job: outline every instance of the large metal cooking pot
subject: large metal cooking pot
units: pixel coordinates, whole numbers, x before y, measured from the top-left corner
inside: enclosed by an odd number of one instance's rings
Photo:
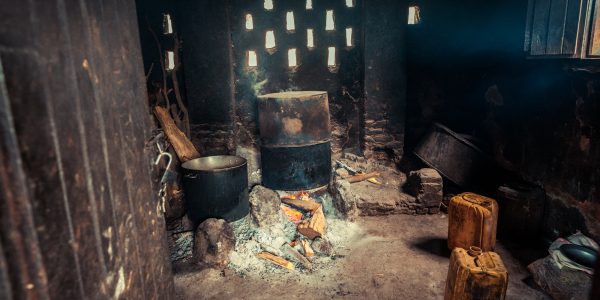
[[[310,189],[326,185],[330,182],[331,165],[330,126],[328,102],[328,95],[326,91],[293,91],[262,95],[258,97],[259,127],[260,132],[261,148],[262,183],[269,188],[281,190],[299,190]]]
[[[247,215],[249,211],[247,164],[246,159],[236,156],[209,156],[191,160],[181,164],[184,171],[183,182],[183,186],[186,199],[187,212],[190,219],[196,222],[200,222],[208,218],[217,218],[224,219],[229,222],[237,220]]]

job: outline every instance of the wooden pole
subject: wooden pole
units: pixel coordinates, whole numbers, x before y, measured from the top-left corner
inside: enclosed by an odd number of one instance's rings
[[[176,125],[169,113],[166,109],[160,106],[154,106],[154,112],[160,123],[169,141],[173,146],[176,153],[182,163],[186,161],[200,157],[199,153],[191,142],[186,136]]]

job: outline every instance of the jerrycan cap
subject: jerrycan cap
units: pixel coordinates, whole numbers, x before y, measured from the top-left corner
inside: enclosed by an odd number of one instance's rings
[[[476,257],[482,255],[483,252],[481,248],[474,246],[470,246],[467,252],[467,254],[473,257]]]

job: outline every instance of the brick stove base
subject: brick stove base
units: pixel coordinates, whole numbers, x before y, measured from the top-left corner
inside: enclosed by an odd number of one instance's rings
[[[373,159],[367,159],[346,153],[339,161],[358,171],[369,172],[378,172],[382,175],[378,179],[383,183],[379,185],[366,181],[350,183],[344,178],[348,174],[343,170],[338,168],[330,186],[331,193],[333,194],[336,208],[347,217],[352,218],[356,216],[368,216],[398,214],[434,214],[439,212],[439,208],[442,198],[442,180],[435,170],[428,169],[424,172],[411,172],[411,182],[407,185],[407,176],[398,170],[390,163]],[[428,189],[423,189],[421,185],[427,185]],[[429,176],[418,176],[422,173]],[[431,184],[436,186],[431,188]]]

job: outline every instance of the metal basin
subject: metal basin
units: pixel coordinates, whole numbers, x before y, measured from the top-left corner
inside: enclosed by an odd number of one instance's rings
[[[458,185],[464,187],[470,185],[480,177],[485,170],[489,170],[490,166],[488,157],[476,146],[463,136],[456,133],[441,124],[436,123],[431,128],[419,145],[415,148],[414,153],[418,157],[425,163],[438,171],[446,178]]]

